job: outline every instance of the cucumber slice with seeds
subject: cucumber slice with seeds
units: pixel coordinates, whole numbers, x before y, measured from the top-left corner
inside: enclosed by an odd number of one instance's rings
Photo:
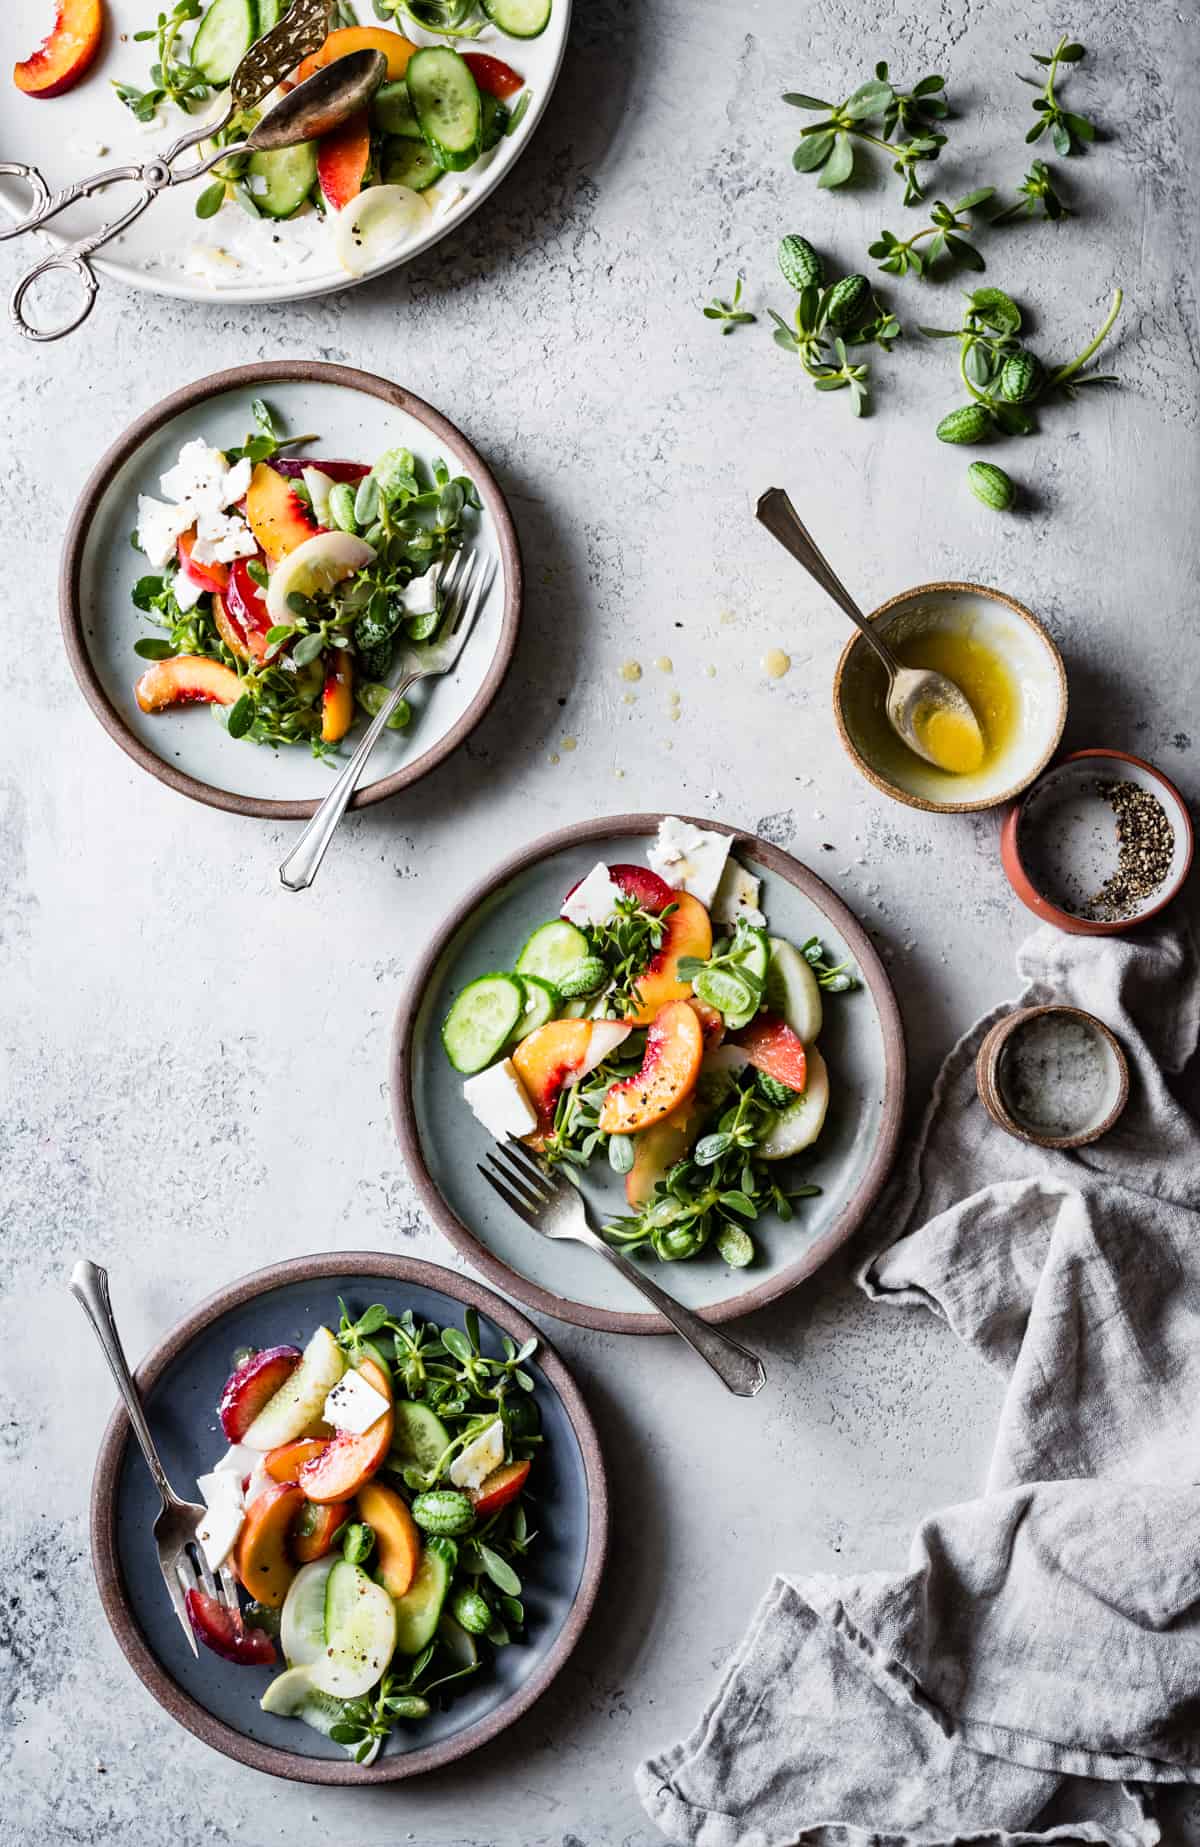
[[[554,985],[542,977],[526,973],[518,977],[526,997],[526,1005],[514,1035],[515,1040],[520,1041],[556,1016],[562,1003],[562,998]]]
[[[220,86],[228,83],[241,60],[258,35],[257,10],[253,0],[213,0],[197,29],[190,61],[212,86]]]
[[[482,113],[479,89],[470,68],[458,53],[445,45],[419,49],[410,59],[405,75],[413,110],[424,137],[447,170],[464,170],[472,165],[480,152],[482,129]]]
[[[423,141],[423,135],[414,111],[406,82],[400,79],[383,84],[373,97],[370,107],[374,123],[385,135],[400,137],[418,142]]]
[[[253,153],[248,161],[244,183],[249,196],[260,214],[269,218],[280,219],[291,217],[305,201],[316,181],[317,173],[316,142],[306,141],[291,147]]]
[[[442,1039],[448,1058],[456,1070],[467,1075],[477,1073],[496,1061],[512,1035],[525,1008],[525,994],[520,982],[510,975],[499,973],[483,976],[470,983],[453,1002],[442,1026]]]
[[[427,1540],[415,1577],[408,1591],[395,1601],[396,1623],[396,1653],[413,1657],[420,1653],[434,1636],[449,1589],[456,1556],[454,1545],[436,1538]]]
[[[428,1406],[413,1401],[399,1400],[394,1407],[394,1426],[389,1461],[400,1468],[413,1463],[426,1471],[439,1461],[451,1441],[445,1425]]]
[[[769,941],[770,957],[763,1000],[768,1010],[779,1014],[807,1048],[811,1046],[820,1034],[823,1015],[820,988],[811,966],[794,946],[783,938],[771,937]]]
[[[257,37],[261,38],[277,24],[290,0],[257,0]]]
[[[537,976],[557,987],[582,963],[590,958],[591,953],[587,938],[581,929],[562,918],[547,922],[534,931],[520,952],[515,965],[518,976]]]
[[[432,148],[426,142],[396,137],[385,149],[382,165],[382,179],[385,184],[399,184],[419,193],[424,191],[443,175],[444,169]],[[434,627],[440,620],[440,614],[434,611]]]
[[[552,0],[481,0],[483,11],[492,23],[507,36],[520,39],[531,39],[541,35],[548,25],[552,10]]]

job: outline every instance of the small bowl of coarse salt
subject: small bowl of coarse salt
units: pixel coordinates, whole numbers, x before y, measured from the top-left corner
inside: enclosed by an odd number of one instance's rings
[[[1175,785],[1150,763],[1116,750],[1089,749],[1070,753],[1053,764],[1007,812],[1001,829],[1001,853],[1005,871],[1018,897],[1040,918],[1071,934],[1112,935],[1129,929],[1157,914],[1178,894],[1188,876],[1193,854],[1193,827],[1185,802]]]
[[[995,1023],[981,1043],[975,1060],[978,1095],[993,1121],[1010,1135],[1045,1149],[1071,1149],[1089,1144],[1108,1132],[1120,1117],[1129,1096],[1129,1065],[1119,1042],[1107,1026],[1094,1015],[1070,1005],[1054,1003],[1014,1010]]]

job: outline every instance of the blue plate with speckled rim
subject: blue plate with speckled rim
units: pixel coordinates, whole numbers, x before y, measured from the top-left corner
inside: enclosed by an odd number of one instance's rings
[[[508,1726],[532,1705],[559,1672],[582,1633],[597,1592],[606,1551],[608,1512],[604,1466],[592,1420],[563,1362],[523,1315],[482,1286],[437,1266],[381,1253],[346,1252],[295,1259],[243,1277],[204,1302],[159,1343],[135,1373],[166,1473],[186,1499],[224,1442],[215,1409],[237,1348],[304,1343],[320,1322],[337,1324],[339,1295],[356,1316],[377,1300],[442,1325],[462,1325],[466,1308],[479,1311],[484,1352],[499,1353],[504,1333],[520,1344],[534,1336],[540,1344],[529,1366],[545,1439],[533,1477],[540,1538],[524,1571],[525,1638],[499,1651],[486,1671],[443,1710],[392,1734],[373,1765],[356,1766],[343,1749],[299,1722],[261,1712],[261,1694],[280,1668],[239,1668],[202,1647],[192,1656],[162,1583],[151,1530],[158,1497],[122,1410],[114,1412],[103,1441],[92,1490],[91,1529],[94,1567],[104,1609],[123,1652],[142,1681],[171,1716],[218,1751],[252,1767],[290,1780],[326,1784],[385,1783],[456,1762]]]

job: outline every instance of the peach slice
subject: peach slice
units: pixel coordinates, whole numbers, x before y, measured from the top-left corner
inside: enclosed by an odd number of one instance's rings
[[[688,998],[691,993],[691,984],[680,979],[677,972],[679,959],[688,955],[706,961],[712,950],[712,927],[708,912],[698,900],[684,891],[672,893],[672,900],[677,907],[666,921],[666,931],[663,944],[637,982],[640,1004],[637,1013],[630,1016],[632,1025],[649,1025],[665,1004]]]
[[[83,75],[92,62],[100,46],[105,18],[104,0],[57,0],[54,26],[41,46],[28,57],[14,66],[13,77],[16,87],[25,94],[37,98],[50,98],[68,91]]]
[[[421,1535],[404,1500],[394,1489],[377,1481],[370,1481],[360,1489],[357,1496],[357,1507],[360,1518],[374,1529],[376,1544],[374,1564],[379,1580],[393,1597],[402,1597],[409,1590],[419,1564],[422,1546]]]
[[[501,1464],[487,1476],[479,1488],[470,1494],[477,1518],[487,1519],[517,1498],[531,1470],[530,1460]]]
[[[669,1002],[660,1008],[647,1035],[645,1059],[639,1072],[610,1086],[601,1109],[598,1126],[605,1133],[630,1134],[656,1124],[682,1104],[694,1087],[705,1047],[700,1021],[687,999]]]
[[[224,1433],[232,1445],[240,1441],[263,1408],[295,1370],[302,1358],[299,1350],[291,1346],[276,1346],[253,1353],[236,1368],[225,1384],[217,1410]],[[295,1480],[295,1475],[281,1479]]]
[[[303,1506],[306,1497],[298,1484],[272,1482],[249,1505],[234,1553],[234,1565],[239,1580],[250,1595],[267,1607],[276,1608],[282,1605],[295,1570],[288,1551],[288,1541],[293,1522]]]
[[[650,1201],[656,1186],[677,1162],[685,1157],[696,1140],[705,1114],[699,1100],[694,1093],[666,1116],[642,1131],[636,1138],[634,1165],[626,1177],[625,1186],[627,1201],[635,1212]]]
[[[552,1129],[558,1097],[565,1085],[584,1066],[592,1033],[592,1023],[582,1020],[558,1020],[548,1022],[528,1035],[512,1052],[512,1061],[538,1116],[537,1128],[527,1139],[532,1146],[541,1147]]]
[[[700,1021],[706,1054],[720,1045],[725,1033],[725,1021],[719,1010],[713,1007],[693,995],[689,1002]]]
[[[246,518],[258,543],[271,562],[278,562],[315,534],[318,529],[310,510],[298,499],[289,481],[266,462],[259,462],[254,468],[246,499]]]
[[[141,711],[148,713],[181,704],[202,702],[231,706],[241,697],[242,686],[237,674],[223,665],[201,656],[181,655],[154,663],[138,680],[135,687],[135,696]]]
[[[387,60],[386,80],[390,82],[404,77],[409,61],[418,47],[395,31],[377,27],[344,27],[332,31],[318,50],[304,58],[296,73],[296,81],[303,81],[328,64],[357,51],[370,49],[382,52]]]
[[[336,129],[322,136],[318,145],[317,174],[323,198],[332,209],[339,210],[361,191],[371,156],[371,142],[368,110],[363,109],[351,116]]]
[[[295,1482],[301,1468],[309,1461],[323,1452],[330,1439],[326,1438],[299,1438],[284,1444],[268,1452],[263,1460],[263,1467],[272,1479],[282,1482]]]
[[[780,1016],[762,1013],[750,1024],[736,1033],[734,1041],[746,1054],[748,1061],[757,1069],[797,1092],[804,1092],[807,1079],[807,1060],[804,1044]]]
[[[347,649],[335,649],[328,657],[322,699],[322,740],[327,743],[338,743],[346,734],[354,719],[353,676],[353,658]]]
[[[326,1555],[332,1549],[335,1534],[349,1514],[349,1503],[341,1502],[322,1505],[306,1501],[297,1515],[290,1536],[292,1554],[298,1564],[310,1563]]]
[[[248,661],[251,657],[247,636],[240,627],[220,592],[214,592],[212,600],[212,615],[219,634],[226,647],[239,659]]]
[[[211,592],[221,592],[227,587],[230,574],[229,566],[221,562],[201,563],[194,560],[193,553],[196,542],[196,530],[194,526],[177,539],[177,555],[182,572],[203,590]]]
[[[363,1434],[338,1433],[312,1458],[301,1467],[298,1479],[308,1500],[323,1504],[352,1500],[381,1466],[390,1449],[394,1426],[394,1413],[390,1408]],[[391,1402],[391,1385],[382,1367],[367,1357],[356,1368],[373,1387]]]

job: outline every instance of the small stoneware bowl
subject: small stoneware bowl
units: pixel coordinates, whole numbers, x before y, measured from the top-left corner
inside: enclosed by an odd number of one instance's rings
[[[311,817],[333,782],[332,771],[303,745],[273,749],[230,738],[205,707],[186,706],[149,714],[140,711],[132,690],[145,665],[132,651],[138,638],[160,635],[131,603],[133,585],[152,568],[129,543],[140,494],[158,497],[160,477],[186,442],[200,438],[221,448],[240,444],[254,425],[252,402],[263,398],[287,434],[316,433],[304,454],[372,463],[389,448],[405,447],[427,466],[437,457],[475,482],[483,506],[471,542],[498,562],[494,582],[454,672],[427,683],[405,731],[384,731],[350,806],[361,809],[410,787],[462,744],[483,717],[500,689],[515,649],[522,603],[522,567],[515,528],[501,489],[482,457],[448,419],[415,395],[377,375],[328,362],[279,360],[230,368],[185,386],[137,418],[99,461],[82,490],[68,529],[60,573],[60,616],[67,655],[83,695],[105,730],[136,764],[176,791],[215,808],[268,820]],[[351,731],[347,754],[359,737]]]
[[[970,583],[946,582],[919,586],[893,597],[872,613],[871,619],[894,645],[939,632],[974,638],[990,649],[1009,670],[1015,708],[1008,739],[977,774],[956,775],[941,771],[909,750],[888,724],[884,704],[886,678],[877,657],[859,633],[851,635],[836,668],[833,695],[834,714],[843,745],[861,773],[883,793],[910,806],[934,812],[955,813],[988,809],[1015,798],[1043,770],[1060,742],[1067,712],[1067,681],[1061,654],[1044,626],[1028,609],[1001,591]]]
[[[1115,750],[1088,749],[1070,753],[1050,768],[1006,815],[1001,830],[1001,859],[1014,892],[1038,917],[1073,935],[1113,935],[1133,928],[1159,913],[1182,889],[1192,862],[1194,839],[1191,817],[1178,789],[1160,770],[1133,755]],[[1104,783],[1130,783],[1158,797],[1174,835],[1170,864],[1160,884],[1132,903],[1129,916],[1104,918],[1081,915],[1118,865],[1116,814],[1099,790]]]
[[[982,1042],[976,1057],[977,1092],[993,1121],[1011,1135],[1045,1149],[1070,1149],[1096,1141],[1113,1127],[1129,1099],[1129,1071],[1124,1051],[1108,1026],[1087,1011],[1063,1004],[1052,1004],[1016,1010],[995,1023]]]
[[[594,1426],[571,1375],[543,1335],[519,1311],[473,1280],[426,1262],[375,1252],[340,1252],[290,1260],[243,1277],[199,1305],[159,1343],[136,1370],[138,1388],[162,1461],[178,1493],[194,1496],[196,1476],[224,1446],[215,1410],[236,1349],[284,1343],[302,1346],[318,1324],[337,1325],[339,1295],[356,1318],[376,1301],[441,1326],[463,1327],[465,1309],[478,1311],[482,1351],[498,1356],[505,1335],[519,1346],[536,1336],[538,1346],[527,1366],[545,1440],[536,1462],[538,1512],[544,1538],[528,1554],[522,1573],[527,1624],[520,1640],[505,1648],[441,1711],[394,1730],[373,1764],[355,1765],[341,1746],[294,1719],[261,1711],[260,1696],[281,1667],[237,1667],[204,1648],[191,1653],[162,1582],[151,1530],[159,1500],[122,1408],[115,1410],[103,1439],[92,1488],[91,1535],[94,1568],[105,1614],[132,1669],[169,1715],[216,1751],[258,1770],[298,1782],[355,1786],[391,1782],[457,1762],[519,1718],[554,1679],[578,1643],[596,1596],[607,1546],[608,1509],[605,1471]]]

